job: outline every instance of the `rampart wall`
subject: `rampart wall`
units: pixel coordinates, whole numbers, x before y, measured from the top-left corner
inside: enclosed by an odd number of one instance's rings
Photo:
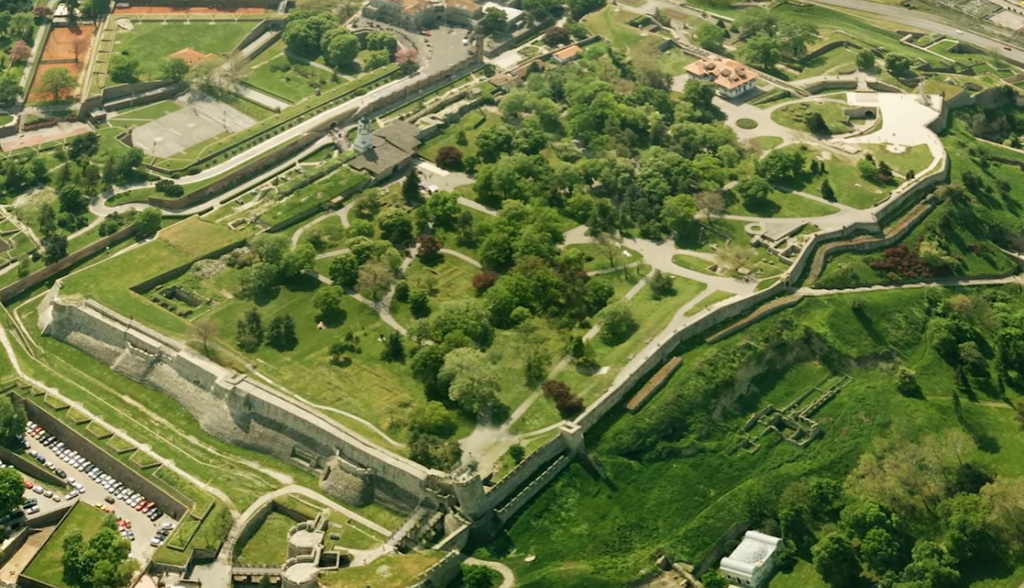
[[[507,500],[543,466],[553,460],[566,451],[567,447],[563,436],[557,436],[530,454],[511,471],[487,492],[487,499],[490,504],[490,508],[496,508]]]
[[[373,498],[393,508],[410,511],[430,494],[427,487],[443,486],[444,472],[430,469],[380,448],[333,421],[296,405],[277,392],[241,374],[218,365],[179,343],[91,301],[76,299],[47,298],[40,305],[40,330],[86,352],[111,366],[114,370],[170,396],[192,414],[206,432],[222,440],[292,461],[296,455],[314,456],[313,462],[304,465],[318,470],[329,457],[335,456],[363,468],[365,480],[372,488]]]

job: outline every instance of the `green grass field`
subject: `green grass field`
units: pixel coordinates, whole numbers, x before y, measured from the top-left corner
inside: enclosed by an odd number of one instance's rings
[[[198,217],[191,217],[186,220],[161,231],[158,236],[160,240],[166,243],[190,260],[210,252],[240,240],[237,233],[221,225],[202,220]]]
[[[838,212],[836,208],[804,197],[797,194],[781,192],[776,190],[770,194],[767,202],[762,206],[749,207],[741,200],[737,199],[727,207],[726,212],[733,215],[766,217],[771,218],[826,216]]]
[[[819,102],[802,102],[783,106],[772,111],[771,116],[773,121],[788,128],[807,132],[806,117],[812,113],[816,112],[821,114],[833,134],[843,133],[852,130],[853,126],[849,123],[844,111],[845,105],[826,101]]]
[[[167,100],[129,110],[119,112],[117,116],[108,120],[108,123],[113,127],[124,129],[131,127],[137,127],[152,121],[181,109],[180,105],[173,101]]]
[[[731,298],[735,295],[729,292],[716,290],[708,295],[686,312],[686,316],[691,316],[696,314],[708,307],[718,302]]]
[[[739,506],[746,485],[761,481],[776,489],[812,475],[844,476],[877,438],[908,441],[958,427],[949,399],[953,388],[952,369],[934,354],[927,337],[926,299],[966,293],[980,306],[989,290],[934,290],[896,291],[806,299],[795,308],[781,312],[715,345],[697,345],[682,349],[683,365],[643,409],[634,415],[615,410],[588,433],[588,449],[600,458],[608,480],[597,479],[580,465],[572,465],[513,522],[506,535],[483,554],[502,558],[514,571],[521,587],[618,587],[636,580],[662,550],[672,553],[678,561],[695,562],[740,515]],[[761,343],[800,328],[810,329],[830,351],[830,360],[876,357],[899,348],[903,363],[916,370],[925,399],[903,397],[893,390],[892,370],[884,364],[857,364],[842,360],[853,382],[814,415],[826,435],[805,449],[766,439],[757,453],[736,452],[737,432],[750,413],[769,403],[785,403],[831,371],[821,362],[761,355]],[[963,457],[983,465],[996,475],[1021,475],[1024,446],[1013,412],[998,404],[964,401],[963,418],[993,437],[994,450],[974,450]],[[708,369],[706,361],[746,349],[752,362],[743,377],[753,379],[734,394],[688,388],[686,383]],[[818,586],[806,562],[779,581],[782,586]],[[647,431],[673,414],[698,428],[689,432],[683,422],[658,434]],[[678,488],[686,488],[687,500],[678,500]],[[534,563],[523,562],[525,554],[537,555]],[[987,586],[1015,587],[1006,581]],[[1012,296],[1016,288],[1003,291]]]
[[[107,515],[101,510],[83,503],[78,503],[69,513],[59,527],[43,546],[24,571],[25,576],[58,588],[73,588],[64,582],[62,575],[63,569],[61,562],[63,555],[63,540],[73,530],[80,531],[86,542],[101,529],[104,520]]]
[[[181,22],[170,22],[166,24],[158,22],[133,22],[134,29],[130,31],[118,30],[114,51],[130,56],[140,62],[139,76],[144,79],[154,79],[158,77],[163,62],[173,54],[185,48],[191,48],[200,52],[220,55],[230,53],[246,34],[255,26],[252,21],[232,22],[221,21],[214,24],[199,22],[188,24]]]
[[[783,140],[779,137],[769,136],[764,136],[760,137],[755,137],[749,141],[758,149],[764,151],[769,151],[782,144]]]
[[[444,146],[454,146],[463,152],[463,156],[475,155],[477,151],[475,141],[477,135],[485,128],[498,123],[501,119],[499,114],[491,112],[485,113],[479,110],[475,110],[468,113],[457,122],[449,126],[439,135],[429,140],[420,147],[419,154],[423,157],[432,161],[436,160],[438,150]],[[457,138],[460,132],[466,133],[467,145],[457,144]]]
[[[289,219],[314,207],[323,205],[332,199],[357,186],[369,178],[366,175],[343,166],[329,175],[314,182],[286,196],[260,215],[259,219],[270,227]]]
[[[294,520],[282,514],[275,512],[270,512],[266,518],[249,540],[235,546],[236,552],[234,563],[240,566],[253,566],[278,565],[284,562],[287,557],[288,530],[296,524]]]
[[[928,167],[933,162],[933,157],[927,145],[916,145],[908,148],[901,153],[894,153],[889,150],[887,145],[866,144],[867,149],[872,155],[876,161],[884,161],[891,166],[894,171],[904,175],[909,171],[919,173]]]
[[[399,555],[387,555],[377,559],[368,565],[320,573],[320,585],[324,588],[360,588],[371,585],[375,588],[403,588],[413,584],[416,576],[441,559],[442,553],[433,551],[428,551]]]
[[[581,20],[592,33],[601,36],[608,40],[615,48],[625,50],[633,48],[639,44],[644,37],[641,30],[626,24],[641,15],[638,13],[609,6],[599,11],[591,13]]]
[[[250,63],[249,72],[243,79],[243,83],[264,92],[292,103],[298,102],[314,94],[317,88],[325,90],[337,85],[340,78],[335,74],[291,58],[285,54],[283,41],[277,41]]]

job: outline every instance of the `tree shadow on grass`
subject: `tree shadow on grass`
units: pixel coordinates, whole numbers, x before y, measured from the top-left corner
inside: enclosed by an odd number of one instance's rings
[[[886,345],[887,341],[883,334],[875,326],[870,316],[860,308],[853,308],[852,312],[855,318],[864,330],[866,334],[870,337],[873,343],[880,345]]]
[[[336,310],[331,312],[317,314],[316,320],[323,323],[326,328],[335,328],[339,327],[345,323],[347,319],[347,311],[341,307]]]
[[[769,198],[747,201],[743,203],[745,209],[750,212],[755,216],[764,217],[773,217],[781,211],[781,206]]]
[[[317,278],[306,274],[301,275],[282,282],[282,286],[292,292],[310,292],[314,291],[322,285]]]

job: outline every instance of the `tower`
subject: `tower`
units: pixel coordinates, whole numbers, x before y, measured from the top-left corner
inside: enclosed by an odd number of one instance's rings
[[[373,133],[370,118],[365,116],[359,120],[357,132],[357,137],[354,145],[354,149],[358,154],[363,154],[374,149],[373,139]]]

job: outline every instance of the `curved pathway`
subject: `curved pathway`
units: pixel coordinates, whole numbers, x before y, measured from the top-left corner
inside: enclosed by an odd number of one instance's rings
[[[497,562],[479,559],[472,557],[467,557],[464,563],[472,565],[484,566],[500,573],[503,579],[501,584],[496,588],[512,588],[515,583],[515,577],[513,571],[507,565]]]

